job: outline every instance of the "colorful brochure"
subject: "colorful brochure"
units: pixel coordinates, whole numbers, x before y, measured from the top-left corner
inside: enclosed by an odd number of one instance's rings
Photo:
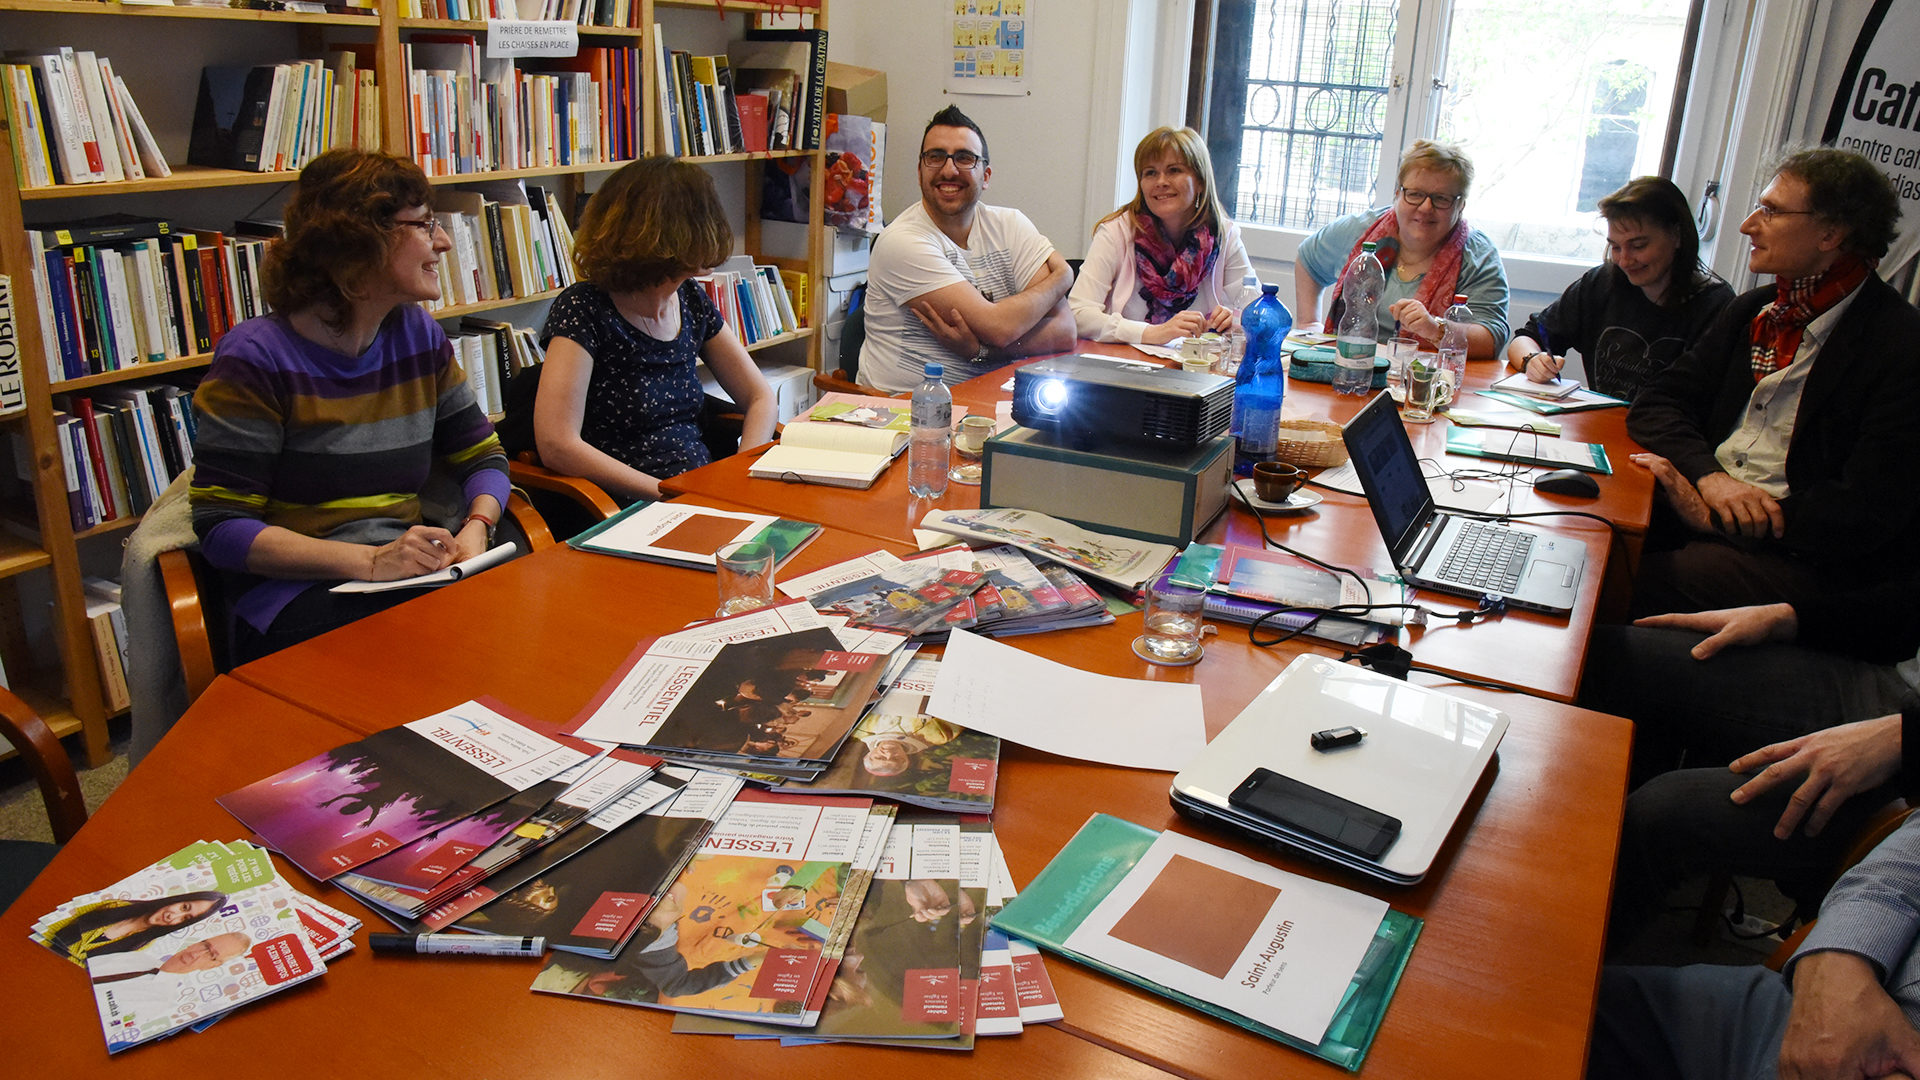
[[[499,703],[472,702],[341,746],[217,799],[219,804],[316,880],[326,880],[496,804],[586,759],[591,755],[508,717]]]
[[[671,502],[639,502],[568,540],[569,545],[579,550],[712,570],[716,563],[715,552],[732,543],[759,540],[773,545],[776,568],[820,534],[822,526],[767,515],[721,510]]]

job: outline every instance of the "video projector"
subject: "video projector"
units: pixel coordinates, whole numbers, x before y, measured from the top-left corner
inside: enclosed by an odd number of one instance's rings
[[[1082,449],[1117,440],[1180,449],[1199,447],[1227,431],[1230,424],[1235,382],[1222,376],[1084,356],[1049,359],[1016,368],[1011,415],[1017,424],[1048,432],[1065,443]]]

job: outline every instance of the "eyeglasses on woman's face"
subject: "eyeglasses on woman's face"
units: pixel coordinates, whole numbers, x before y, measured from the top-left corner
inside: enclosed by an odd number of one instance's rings
[[[393,224],[398,227],[406,227],[418,229],[427,239],[432,240],[436,231],[445,232],[444,227],[437,218],[428,218],[423,220],[394,219]]]
[[[958,150],[950,153],[943,149],[934,148],[923,150],[919,159],[921,167],[936,171],[942,169],[950,159],[959,170],[967,171],[984,161],[983,157],[969,150]]]
[[[1435,209],[1443,212],[1451,210],[1463,196],[1431,192],[1402,188],[1399,193],[1401,198],[1409,208],[1418,208],[1424,202],[1430,202]]]

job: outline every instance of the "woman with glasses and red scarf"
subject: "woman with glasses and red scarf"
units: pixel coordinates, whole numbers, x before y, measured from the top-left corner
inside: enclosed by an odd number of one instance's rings
[[[1463,217],[1473,166],[1457,147],[1418,139],[1400,160],[1394,200],[1388,207],[1349,214],[1317,230],[1301,243],[1295,265],[1297,318],[1302,326],[1320,322],[1320,302],[1329,284],[1334,286],[1332,306],[1324,318],[1327,326],[1337,326],[1346,269],[1365,241],[1376,242],[1376,255],[1386,271],[1386,285],[1378,311],[1378,340],[1391,340],[1395,326],[1437,345],[1444,330],[1441,322],[1454,294],[1465,294],[1474,318],[1466,328],[1469,360],[1492,359],[1509,337],[1508,286],[1499,252],[1487,235],[1472,229]]]
[[[1235,310],[1249,298],[1239,295],[1245,278],[1253,272],[1237,229],[1218,201],[1208,154],[1200,135],[1191,129],[1162,127],[1148,134],[1136,148],[1134,159],[1139,188],[1135,198],[1101,220],[1069,299],[1079,336],[1105,342],[1159,345],[1178,338],[1229,329]]]

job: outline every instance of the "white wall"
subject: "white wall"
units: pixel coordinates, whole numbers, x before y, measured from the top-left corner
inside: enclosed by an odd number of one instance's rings
[[[987,136],[993,170],[987,201],[1022,209],[1067,258],[1083,256],[1095,221],[1132,194],[1131,149],[1140,136],[1158,125],[1181,123],[1193,0],[1030,0],[1028,39],[1031,94],[1015,97],[946,93],[952,4],[943,0],[835,0],[831,9],[830,51],[833,60],[887,71],[889,85],[887,175],[882,209],[889,220],[918,198],[915,158],[924,124],[936,112],[952,103],[979,123]]]

